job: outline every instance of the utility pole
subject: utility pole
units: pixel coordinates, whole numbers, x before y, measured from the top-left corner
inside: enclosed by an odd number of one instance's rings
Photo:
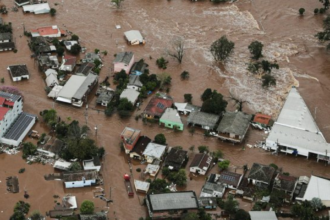
[[[98,128],[97,124],[94,128],[95,130],[95,136],[97,137]]]
[[[87,97],[86,100],[86,106],[84,116],[85,114],[85,121],[87,127],[88,124],[88,110]]]

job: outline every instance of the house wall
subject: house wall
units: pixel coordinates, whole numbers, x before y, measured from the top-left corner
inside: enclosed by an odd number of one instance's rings
[[[117,73],[115,72],[120,72],[121,70],[125,70],[126,74],[129,74],[130,70],[134,63],[134,55],[133,55],[131,60],[127,66],[126,64],[121,62],[119,63],[114,63],[114,72]]]
[[[92,186],[91,185],[96,183],[96,180],[94,179],[90,180],[86,180],[84,181],[82,180],[80,181],[76,181],[64,182],[65,186],[65,188],[76,188],[88,186]]]
[[[206,173],[206,171],[202,169],[201,169],[198,167],[190,167],[190,172],[193,173],[198,173],[200,175],[205,175]]]
[[[2,121],[0,121],[0,136],[1,138],[4,134],[9,128],[14,121],[19,115],[23,110],[23,106],[22,99],[20,99],[15,102],[13,108],[8,111]]]
[[[14,48],[3,48],[1,49],[0,50],[1,51],[10,51]]]
[[[183,129],[183,124],[181,124],[165,120],[159,120],[159,124],[161,125],[163,123],[165,127],[169,128],[174,129],[175,126],[178,130],[182,131]]]

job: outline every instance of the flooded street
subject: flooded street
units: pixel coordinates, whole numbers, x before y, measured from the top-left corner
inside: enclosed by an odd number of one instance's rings
[[[299,1],[241,0],[233,4],[215,5],[207,1],[192,3],[188,0],[156,1],[124,0],[121,10],[116,10],[109,1],[91,0],[67,0],[59,1],[49,0],[50,5],[57,10],[57,16],[24,14],[21,9],[17,12],[12,12],[2,17],[5,22],[12,22],[18,52],[0,52],[0,78],[5,77],[5,85],[15,86],[24,93],[24,111],[38,115],[40,111],[54,107],[62,119],[70,117],[83,124],[87,122],[84,113],[85,109],[54,102],[46,96],[43,75],[38,69],[34,60],[30,58],[31,52],[27,44],[28,37],[23,36],[23,26],[28,31],[42,26],[57,25],[64,30],[69,30],[80,37],[81,43],[90,53],[96,48],[108,51],[108,55],[103,57],[104,66],[100,74],[100,81],[111,73],[110,69],[115,54],[124,51],[134,51],[136,61],[142,58],[149,64],[150,73],[169,73],[172,77],[172,87],[169,93],[176,102],[183,102],[183,94],[190,92],[193,96],[193,104],[200,105],[201,101],[199,97],[206,88],[212,88],[227,96],[230,92],[249,102],[243,109],[249,113],[262,112],[277,116],[289,89],[293,85],[299,86],[299,91],[316,119],[317,124],[327,140],[330,141],[330,96],[329,55],[325,50],[325,45],[320,44],[313,35],[322,30],[322,21],[325,15],[313,15],[313,9],[322,5],[316,0]],[[123,175],[129,172],[129,166],[119,147],[121,130],[126,126],[141,129],[143,134],[152,138],[159,133],[164,133],[170,146],[182,146],[185,150],[194,145],[195,153],[189,152],[191,159],[196,152],[199,145],[208,145],[211,151],[218,149],[223,151],[226,159],[231,161],[231,171],[248,163],[250,168],[253,162],[265,164],[275,163],[285,171],[295,176],[316,174],[330,178],[329,168],[323,164],[313,160],[281,154],[276,156],[257,148],[242,150],[242,145],[234,145],[222,142],[214,138],[204,138],[202,130],[197,130],[193,137],[186,128],[183,133],[161,128],[157,124],[145,125],[141,120],[137,121],[133,117],[142,112],[148,100],[144,101],[140,111],[136,110],[130,119],[122,120],[117,115],[107,118],[104,113],[93,110],[96,98],[92,94],[89,98],[88,125],[91,129],[90,135],[94,137],[99,146],[104,146],[106,150],[102,171],[105,192],[114,201],[110,206],[108,216],[112,219],[133,220],[146,215],[146,208],[140,204],[144,198],[136,196],[128,198],[124,184]],[[58,181],[45,181],[43,176],[54,171],[50,165],[28,164],[21,159],[21,155],[2,155],[0,157],[0,219],[9,219],[15,203],[23,198],[25,187],[31,197],[27,200],[31,205],[31,211],[39,210],[44,214],[55,206],[53,195],[62,196],[69,193],[77,196],[78,206],[85,199],[95,201],[96,211],[108,209],[101,200],[93,197],[91,188],[64,190],[63,184]],[[278,62],[281,69],[273,71],[277,81],[277,87],[267,90],[261,89],[261,80],[252,75],[246,69],[251,56],[247,47],[255,39],[265,44],[263,54],[265,59]],[[169,57],[168,67],[164,72],[156,67],[155,60],[164,55],[165,50],[173,36],[184,36],[186,49],[182,65]],[[225,34],[235,45],[234,52],[222,69],[214,65],[212,57],[209,51],[210,44]],[[6,68],[14,64],[26,64],[30,72],[30,80],[13,83]],[[147,43],[143,46],[128,46],[123,36],[124,32],[133,29],[140,30]],[[19,178],[20,190],[19,194],[8,194],[6,190],[5,177],[16,174]],[[265,133],[250,129],[246,144],[252,144],[265,138]],[[195,190],[198,196],[204,181],[200,178],[193,178],[187,185],[186,189]],[[44,122],[38,122],[34,129],[41,133],[46,132]],[[191,74],[189,80],[181,81],[180,74],[185,70]],[[133,170],[134,178],[140,179],[140,174],[135,171],[137,167],[145,168],[145,165],[134,165]],[[14,5],[13,0],[1,0],[8,8]],[[303,6],[306,10],[305,16],[300,17],[297,10]],[[19,168],[27,168],[24,174],[18,174]],[[234,109],[233,103],[229,103],[227,108]],[[116,29],[114,25],[121,25],[121,29]],[[97,136],[93,129],[98,126]],[[186,169],[188,174],[189,161]],[[212,171],[217,171],[215,166]]]

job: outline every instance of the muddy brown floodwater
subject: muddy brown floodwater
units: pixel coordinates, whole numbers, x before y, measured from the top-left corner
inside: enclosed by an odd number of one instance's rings
[[[17,86],[25,95],[24,111],[38,115],[41,110],[54,107],[62,119],[69,117],[85,124],[84,108],[79,109],[49,100],[44,91],[45,84],[30,55],[26,37],[22,36],[24,25],[27,31],[46,25],[57,25],[62,29],[71,31],[80,37],[82,45],[92,51],[96,48],[109,51],[108,55],[103,57],[104,67],[99,75],[101,80],[109,75],[113,54],[123,51],[133,51],[137,60],[143,58],[150,64],[151,73],[162,73],[155,65],[155,60],[164,54],[164,50],[172,37],[177,35],[184,36],[187,49],[181,66],[171,59],[166,72],[171,74],[173,83],[170,93],[178,103],[183,101],[183,93],[192,93],[194,104],[200,105],[199,95],[208,87],[219,91],[227,97],[230,92],[250,102],[244,109],[251,113],[259,111],[277,116],[287,92],[292,85],[297,85],[326,139],[330,141],[330,130],[329,101],[330,97],[329,56],[322,45],[312,36],[322,28],[322,20],[326,15],[313,15],[313,9],[322,7],[318,1],[280,0],[241,0],[231,4],[215,5],[207,1],[192,3],[188,0],[158,1],[124,0],[121,10],[116,10],[109,1],[91,0],[65,0],[59,1],[49,0],[50,5],[57,10],[57,16],[23,14],[21,8],[18,13],[10,11],[8,15],[2,16],[5,22],[12,22],[14,30],[14,37],[18,50],[17,54],[10,52],[0,53],[0,77],[5,77],[5,85]],[[232,170],[246,164],[257,162],[265,164],[275,163],[294,176],[315,174],[330,177],[329,168],[321,163],[303,158],[284,155],[274,156],[262,150],[246,148],[245,152],[240,145],[232,145],[213,138],[204,139],[202,130],[198,130],[192,137],[186,128],[183,132],[176,132],[153,125],[144,125],[141,121],[135,121],[133,117],[127,120],[121,120],[115,115],[107,119],[102,112],[88,109],[88,125],[92,130],[91,135],[95,137],[97,144],[107,148],[102,170],[107,196],[111,187],[111,197],[114,202],[110,206],[108,216],[112,218],[133,220],[146,215],[146,207],[139,205],[143,197],[128,198],[123,183],[123,174],[130,171],[124,156],[119,149],[120,140],[119,135],[125,126],[142,129],[143,133],[152,138],[158,133],[164,133],[170,146],[181,146],[186,149],[193,145],[208,145],[211,150],[221,149],[230,161]],[[2,155],[0,157],[0,219],[8,219],[16,202],[23,199],[23,189],[27,190],[31,197],[27,200],[31,205],[31,210],[39,210],[44,213],[54,207],[54,195],[64,195],[70,193],[77,196],[79,205],[85,198],[95,202],[97,211],[107,210],[104,203],[92,197],[92,188],[64,190],[61,182],[44,180],[43,175],[54,172],[50,165],[28,165],[21,159],[21,155]],[[247,47],[254,39],[264,43],[264,58],[277,61],[281,68],[273,72],[278,82],[277,87],[266,91],[262,89],[260,80],[246,72],[246,64],[249,60],[249,53]],[[235,51],[222,70],[213,64],[209,49],[212,42],[225,34],[235,43]],[[26,64],[32,76],[28,81],[12,82],[6,70],[7,66],[14,64]],[[144,46],[128,46],[123,37],[123,31],[139,29],[145,37],[147,42]],[[4,178],[11,175],[18,175],[21,190],[19,194],[7,194]],[[246,142],[252,144],[265,138],[265,134],[251,129]],[[194,190],[199,194],[204,178],[193,178],[187,185],[186,189]],[[190,73],[190,80],[180,81],[180,74],[184,69]],[[133,168],[134,178],[140,178],[140,174],[135,171],[138,166],[144,169],[145,165],[135,164]],[[34,129],[44,133],[46,127],[40,121]],[[13,6],[13,0],[1,0],[8,8]],[[301,6],[307,10],[304,16],[298,16],[298,10]],[[95,107],[95,96],[89,97],[89,107]],[[251,208],[249,203],[240,203],[247,210]],[[25,173],[18,174],[18,169],[25,167]],[[97,137],[92,129],[98,127]],[[121,29],[116,29],[114,25],[121,25]],[[229,108],[233,108],[233,103],[229,103]],[[141,112],[136,110],[133,116]],[[145,108],[146,100],[141,109]]]

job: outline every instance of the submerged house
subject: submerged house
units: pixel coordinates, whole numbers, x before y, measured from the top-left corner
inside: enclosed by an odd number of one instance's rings
[[[7,33],[0,33],[0,51],[7,51],[14,50],[15,48],[15,44],[16,43],[12,42],[12,34],[9,32],[5,32]]]
[[[164,164],[164,166],[169,168],[171,170],[177,171],[181,169],[185,163],[186,162],[188,161],[188,152],[184,150],[176,148],[171,148],[171,149],[166,157]]]
[[[162,97],[154,96],[149,102],[143,112],[143,117],[149,119],[158,119],[162,116],[166,109],[172,107],[173,103],[173,101],[171,97],[167,96]]]
[[[39,69],[42,71],[44,71],[51,68],[52,69],[57,69],[59,66],[59,62],[57,56],[47,55],[41,55],[37,58],[39,65]]]
[[[290,201],[292,199],[295,187],[296,187],[297,181],[298,179],[295,177],[287,175],[284,175],[280,173],[279,172],[275,178],[273,186],[273,190],[276,190],[285,192],[288,196],[288,201]]]
[[[140,75],[146,72],[147,70],[148,72],[148,64],[145,63],[143,59],[139,60],[139,61],[134,63],[130,71],[130,74],[139,76]]]
[[[129,30],[131,31],[126,31],[124,34],[126,39],[128,43],[128,44],[132,45],[136,45],[145,44],[145,41],[143,37],[139,31],[137,30]]]
[[[129,81],[127,85],[127,89],[133,89],[137,91],[140,91],[143,85],[141,81],[140,82],[140,77],[138,75],[134,75],[130,74],[129,77]]]
[[[261,187],[266,188],[270,186],[275,174],[275,168],[269,166],[256,163],[254,163],[249,171],[249,174],[247,175],[248,181],[252,182],[252,184]]]
[[[95,170],[88,170],[86,171],[80,171],[63,173],[63,181],[66,189],[67,188],[77,188],[82,187],[95,185],[97,183],[98,175],[97,171]]]
[[[124,89],[120,96],[120,99],[124,99],[125,98],[130,102],[134,105],[133,106],[135,105],[137,101],[140,94],[139,92],[133,89]]]
[[[175,108],[179,111],[180,114],[184,114],[185,115],[189,114],[194,111],[200,111],[201,107],[195,106],[188,103],[181,103],[175,102],[174,104]]]
[[[73,56],[68,55],[64,55],[62,59],[62,63],[60,67],[58,68],[63,71],[71,72],[73,71],[75,66],[76,66],[76,62],[77,58]]]
[[[13,81],[21,81],[23,79],[29,79],[30,75],[26,65],[12,65],[7,68],[7,69]]]
[[[117,53],[114,62],[113,60],[114,68],[114,72],[116,73],[122,71],[120,70],[124,70],[127,73],[125,74],[129,74],[132,66],[133,66],[134,62],[134,56],[133,52],[120,52],[122,53]]]
[[[21,6],[23,7],[23,12],[26,13],[43,14],[50,13],[50,7],[48,3],[43,3],[41,4],[37,4],[25,5]]]
[[[198,153],[200,154],[196,154],[193,160],[190,165],[190,172],[193,173],[199,174],[201,175],[205,175],[207,172],[212,162],[213,158],[209,155],[205,153]]]
[[[165,112],[163,114],[159,120],[159,125],[164,125],[165,127],[174,129],[182,131],[184,126],[182,122],[179,114],[177,110],[172,108],[166,108]]]
[[[55,25],[51,26],[43,27],[31,30],[31,33],[32,37],[37,37],[41,36],[44,37],[48,37],[57,38],[62,36],[63,34],[64,36],[64,32],[62,33],[60,29],[59,29],[57,25]]]
[[[150,142],[147,146],[143,153],[144,158],[146,159],[147,163],[151,163],[155,160],[161,160],[166,150],[166,146],[155,143]]]
[[[216,126],[220,118],[220,116],[215,114],[207,113],[199,111],[195,111],[191,112],[188,118],[187,123],[189,125],[195,126],[196,125],[201,127],[206,130],[213,130]]]
[[[252,116],[239,111],[235,112],[225,112],[223,117],[217,129],[218,133],[217,137],[223,140],[230,141],[234,143],[241,143],[244,138],[247,132]]]
[[[143,159],[143,153],[148,145],[151,141],[151,139],[149,137],[145,136],[140,136],[138,140],[133,149],[129,152],[130,158],[141,160]]]
[[[139,138],[141,135],[141,130],[136,129],[128,127],[125,127],[121,134],[121,138],[123,142],[123,144],[125,151],[126,154],[129,154],[131,150],[132,150],[139,139]]]

